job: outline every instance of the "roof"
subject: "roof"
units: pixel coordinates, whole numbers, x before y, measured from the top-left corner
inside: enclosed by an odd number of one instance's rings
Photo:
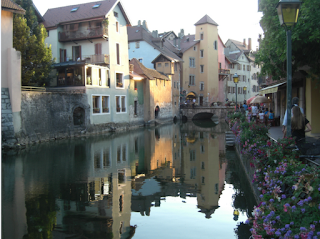
[[[1,4],[2,10],[7,11],[8,11],[21,14],[25,14],[25,10],[17,4],[13,2],[10,0],[1,0]]]
[[[183,53],[190,48],[198,43],[201,40],[195,40],[195,35],[185,35],[181,40],[181,46],[180,44],[181,52]]]
[[[240,52],[236,53],[230,54],[227,56],[226,57],[230,62],[235,63],[239,63],[237,61],[240,56],[242,53],[243,52]]]
[[[230,39],[227,40],[229,41],[236,45],[240,51],[248,51],[250,50],[246,47],[248,46],[244,46],[243,42],[238,41]]]
[[[146,42],[165,56],[173,61],[184,61],[179,57],[173,52],[178,52],[171,43],[167,40],[157,37],[159,38],[154,38],[150,32],[143,28],[142,24],[141,26],[131,26],[127,27],[128,38],[128,42],[142,41]],[[163,48],[160,48],[160,41],[163,40]]]
[[[150,80],[157,79],[170,80],[167,76],[153,69],[148,68],[146,67],[140,62],[135,58],[134,58],[130,60],[130,64],[133,64],[134,66],[134,73],[141,75],[143,75]]]
[[[205,24],[211,24],[217,26],[219,25],[207,15],[204,16],[204,17],[200,19],[196,24],[195,22],[195,26]]]
[[[109,12],[113,10],[116,5],[118,4],[125,18],[130,26],[130,22],[121,4],[120,0],[106,0],[104,1],[99,1],[61,7],[49,9],[47,11],[43,16],[44,20],[44,26],[47,28],[54,27],[62,23],[93,19],[96,18],[104,18]],[[97,8],[92,8],[93,6],[99,4],[101,5]],[[78,8],[78,10],[74,12],[70,12],[74,8]]]

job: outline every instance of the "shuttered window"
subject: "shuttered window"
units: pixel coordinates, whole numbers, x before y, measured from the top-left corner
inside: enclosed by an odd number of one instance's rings
[[[95,43],[95,55],[101,55],[102,53],[102,44],[101,43],[97,43],[96,45]]]

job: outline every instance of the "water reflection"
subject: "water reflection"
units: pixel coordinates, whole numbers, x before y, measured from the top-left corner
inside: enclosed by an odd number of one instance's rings
[[[178,233],[185,238],[198,236],[199,232],[184,234],[184,228],[205,225],[202,221],[213,217],[220,206],[219,199],[225,190],[225,179],[234,185],[236,194],[242,195],[232,173],[226,174],[227,164],[224,133],[227,126],[222,123],[209,127],[189,122],[185,124],[170,125],[128,132],[129,133],[61,141],[48,144],[37,145],[18,155],[3,155],[2,192],[2,218],[3,238],[133,238],[162,238],[155,231],[171,218],[176,223],[171,234]],[[152,225],[147,227],[136,218],[136,214],[153,218]],[[235,201],[233,207],[241,211],[240,215],[250,206]],[[193,218],[202,215],[198,220],[186,221],[180,215],[191,209],[189,214]],[[170,214],[163,213],[174,197],[174,204],[179,199],[179,207],[170,207]],[[210,235],[211,227],[205,226],[202,233]],[[231,230],[236,229],[230,216]],[[185,210],[180,209],[181,203],[185,205]],[[178,226],[180,222],[184,223],[182,228]],[[145,230],[152,230],[149,236]],[[199,209],[193,209],[193,203]]]

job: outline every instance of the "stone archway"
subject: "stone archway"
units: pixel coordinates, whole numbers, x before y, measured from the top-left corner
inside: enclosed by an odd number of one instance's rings
[[[155,108],[155,118],[158,118],[160,112],[160,108],[161,107],[157,106]]]
[[[81,107],[76,107],[73,112],[73,120],[74,126],[81,126],[85,125],[85,110]]]

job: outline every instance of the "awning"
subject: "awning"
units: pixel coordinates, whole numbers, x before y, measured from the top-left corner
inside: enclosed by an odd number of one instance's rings
[[[274,85],[264,88],[259,91],[260,94],[267,94],[274,93],[278,91],[278,87],[281,85],[286,84],[286,82],[284,82]]]

